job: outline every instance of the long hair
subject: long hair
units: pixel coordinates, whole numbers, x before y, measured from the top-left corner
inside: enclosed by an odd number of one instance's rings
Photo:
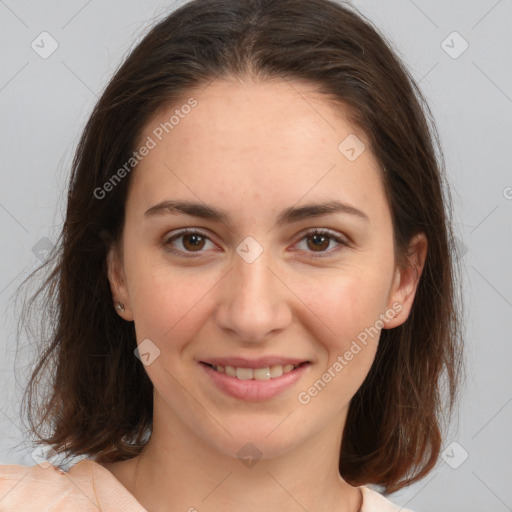
[[[449,196],[438,138],[428,105],[404,66],[375,27],[349,7],[327,0],[191,0],[154,26],[120,66],[97,103],[85,127],[72,164],[65,219],[56,249],[46,266],[48,276],[26,307],[41,312],[47,323],[36,340],[41,352],[23,398],[32,431],[58,453],[94,456],[101,461],[119,461],[140,454],[152,429],[153,385],[133,352],[136,347],[134,324],[123,320],[114,312],[107,274],[106,258],[110,246],[119,239],[124,221],[124,210],[131,174],[118,182],[107,195],[97,193],[132,156],[147,121],[162,107],[183,101],[188,91],[223,76],[252,76],[264,81],[274,78],[306,80],[317,85],[326,98],[347,106],[353,121],[367,134],[373,154],[379,163],[392,217],[396,254],[403,259],[409,241],[416,233],[424,232],[428,240],[428,252],[411,313],[404,324],[382,332],[374,364],[350,404],[339,461],[340,474],[353,485],[378,484],[390,493],[425,476],[434,466],[440,454],[444,413],[453,411],[462,368],[462,338]]]

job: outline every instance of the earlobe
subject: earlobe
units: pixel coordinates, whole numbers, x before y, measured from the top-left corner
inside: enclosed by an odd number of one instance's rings
[[[384,322],[384,328],[390,329],[398,326],[404,323],[407,319],[410,313],[418,287],[425,263],[426,259],[428,242],[424,233],[419,233],[411,239],[405,264],[397,266],[394,278],[388,306],[389,310],[393,310],[394,314],[389,319]]]
[[[125,283],[124,274],[116,247],[112,245],[107,255],[107,270],[110,287],[115,309],[121,317],[128,321],[133,321],[126,285]]]

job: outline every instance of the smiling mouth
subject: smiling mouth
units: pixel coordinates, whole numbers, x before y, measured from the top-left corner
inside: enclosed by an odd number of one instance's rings
[[[257,380],[262,381],[269,380],[281,377],[283,375],[291,372],[297,368],[309,364],[307,361],[299,364],[276,365],[259,368],[249,368],[229,366],[213,365],[208,363],[202,362],[201,363],[211,368],[217,372],[225,374],[230,377],[236,378],[240,380]]]

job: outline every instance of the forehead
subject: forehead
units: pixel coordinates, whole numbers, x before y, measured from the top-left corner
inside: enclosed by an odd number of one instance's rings
[[[134,195],[148,207],[170,195],[199,199],[233,202],[236,195],[248,207],[251,198],[259,201],[260,207],[265,208],[264,197],[271,204],[297,203],[303,196],[307,200],[332,197],[365,203],[372,199],[377,207],[384,198],[378,165],[370,151],[366,135],[349,120],[341,105],[335,104],[317,90],[316,85],[305,82],[280,80],[262,82],[234,79],[222,79],[190,91],[182,100],[159,110],[146,125],[140,140],[153,139],[155,146],[137,167],[131,187]]]
[[[209,84],[192,90],[181,101],[160,110],[146,126],[144,134],[162,127],[172,119],[173,126],[166,135],[172,135],[176,146],[185,144],[186,148],[208,145],[209,150],[229,150],[261,156],[262,152],[272,151],[270,157],[285,153],[289,159],[292,152],[307,156],[312,152],[337,150],[340,135],[358,134],[361,139],[366,139],[365,134],[347,119],[347,107],[336,105],[317,90],[317,86],[308,82],[277,79],[266,81],[233,78],[215,80]],[[192,98],[197,103],[193,109],[186,107]],[[172,116],[173,112],[179,115]]]

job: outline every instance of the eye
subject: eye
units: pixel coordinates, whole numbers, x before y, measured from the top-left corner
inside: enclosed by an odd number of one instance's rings
[[[194,229],[185,229],[164,240],[163,244],[166,249],[172,253],[186,257],[195,257],[195,253],[201,254],[202,251],[208,243],[215,247],[215,244],[203,233]],[[181,242],[177,241],[181,238]],[[175,247],[180,245],[180,248]]]
[[[300,241],[300,242],[305,241],[306,249],[301,249],[307,252],[318,253],[313,256],[316,257],[323,257],[331,255],[333,252],[337,252],[344,247],[348,245],[348,241],[336,234],[335,234],[328,230],[317,228],[306,233]],[[327,250],[333,241],[338,247],[333,249]]]
[[[163,245],[165,249],[174,254],[185,257],[196,257],[200,255],[209,243],[213,248],[217,246],[211,241],[207,235],[195,229],[184,229],[164,240]],[[299,240],[299,246],[304,240],[307,248],[299,248],[299,250],[314,253],[314,257],[323,257],[331,255],[333,252],[337,252],[343,247],[348,245],[348,241],[338,235],[333,233],[329,230],[316,228],[305,233],[303,237]],[[339,246],[328,250],[333,242]]]

